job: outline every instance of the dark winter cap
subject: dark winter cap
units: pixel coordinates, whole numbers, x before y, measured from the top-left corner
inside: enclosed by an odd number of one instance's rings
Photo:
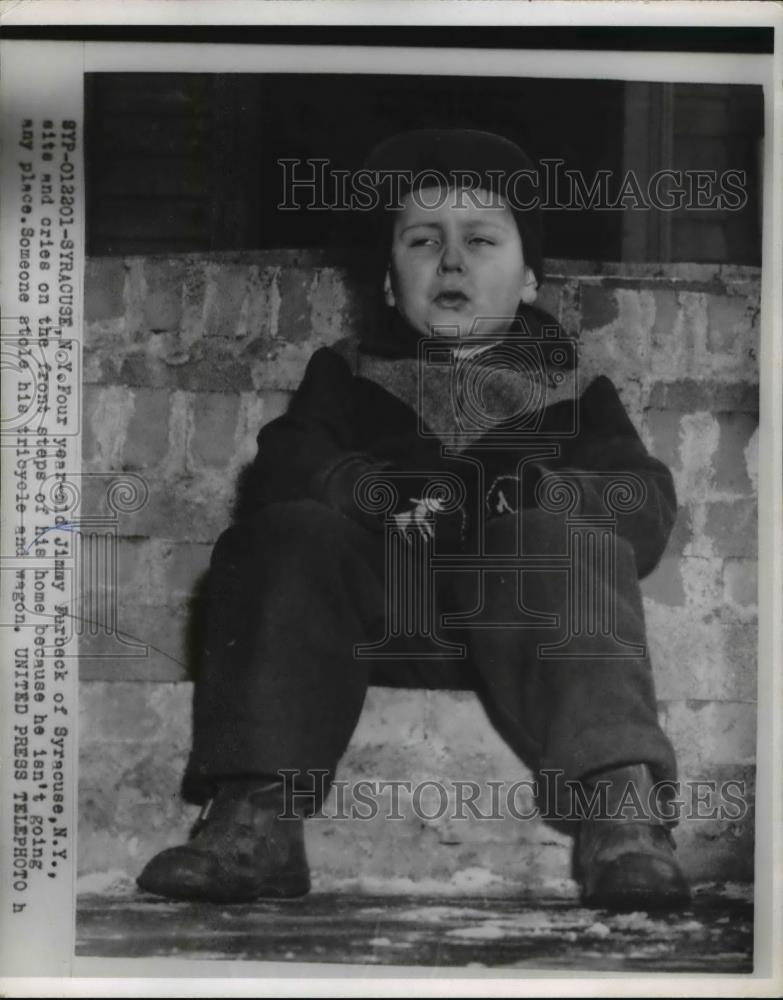
[[[380,210],[400,208],[399,200],[412,191],[440,184],[485,190],[501,196],[514,214],[522,240],[525,260],[541,285],[543,260],[539,189],[535,165],[519,146],[498,134],[469,129],[420,129],[397,134],[375,146],[365,161],[365,170],[376,173],[376,189],[379,194]]]

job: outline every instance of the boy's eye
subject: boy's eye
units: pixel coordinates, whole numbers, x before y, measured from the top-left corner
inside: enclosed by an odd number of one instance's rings
[[[413,238],[410,243],[411,247],[428,246],[437,245],[437,237],[431,236],[419,236]]]
[[[495,241],[489,237],[479,235],[475,235],[470,238],[470,242],[474,244],[483,245],[494,245]]]

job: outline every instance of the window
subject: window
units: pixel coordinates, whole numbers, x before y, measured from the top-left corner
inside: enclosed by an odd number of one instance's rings
[[[331,169],[355,170],[376,140],[413,127],[475,127],[500,132],[522,145],[534,160],[563,161],[562,169],[580,171],[588,186],[599,171],[609,171],[616,187],[629,169],[646,185],[651,175],[661,169],[745,171],[747,200],[742,209],[680,209],[674,212],[586,209],[576,212],[551,207],[544,213],[545,252],[548,257],[595,260],[711,261],[751,264],[760,263],[759,154],[762,131],[762,88],[748,86],[633,84],[612,81],[457,77],[243,74],[170,74],[118,73],[87,76],[87,246],[91,256],[357,245],[368,239],[364,228],[350,212],[281,211],[282,159],[328,159]]]

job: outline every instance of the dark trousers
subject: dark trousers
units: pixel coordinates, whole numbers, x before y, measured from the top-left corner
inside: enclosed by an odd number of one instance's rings
[[[563,517],[534,510],[499,516],[485,524],[487,553],[514,553],[521,526],[524,554],[547,557],[523,573],[501,570],[487,574],[482,594],[473,569],[437,572],[435,618],[445,612],[477,612],[474,620],[495,625],[440,629],[443,640],[464,643],[468,655],[449,659],[356,659],[353,647],[382,640],[390,601],[385,537],[312,500],[272,504],[221,535],[214,552],[209,576],[204,657],[194,694],[193,747],[185,780],[186,795],[198,801],[210,796],[217,779],[231,775],[275,776],[282,770],[301,772],[300,787],[322,787],[304,776],[325,771],[332,777],[355,729],[369,683],[431,688],[471,688],[478,691],[495,726],[530,767],[560,769],[565,781],[628,763],[648,762],[658,780],[676,779],[673,749],[658,725],[653,682],[646,650],[644,619],[633,550],[627,541],[617,538],[610,566],[586,584],[593,600],[612,610],[617,641],[604,646],[588,635],[569,642],[562,657],[545,651],[573,630],[573,581],[561,567],[567,541]]]

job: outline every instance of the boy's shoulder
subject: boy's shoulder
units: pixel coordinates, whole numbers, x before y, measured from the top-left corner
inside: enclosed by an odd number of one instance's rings
[[[352,374],[357,374],[359,363],[359,341],[357,337],[349,335],[341,338],[322,350],[331,352],[343,360],[348,366]]]

